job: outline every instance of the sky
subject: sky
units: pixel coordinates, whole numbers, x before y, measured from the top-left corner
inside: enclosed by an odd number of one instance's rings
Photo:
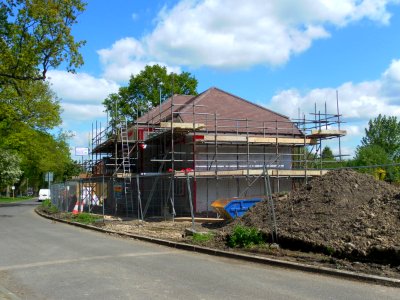
[[[117,92],[119,87],[126,86],[131,74],[136,75],[147,65],[160,64],[175,72],[189,71],[198,81],[198,92],[202,92],[211,87],[216,87],[295,119],[301,114],[313,112],[316,103],[318,110],[324,111],[325,102],[329,113],[336,113],[336,91],[338,91],[340,112],[343,120],[342,128],[347,130],[347,136],[342,139],[342,153],[352,156],[364,133],[369,120],[381,114],[400,117],[400,0],[208,0],[88,0],[86,10],[80,15],[72,33],[77,40],[86,40],[86,44],[81,50],[85,63],[74,75],[61,69],[49,71],[48,76],[53,89],[61,101],[63,123],[60,129],[74,133],[70,143],[71,149],[88,146],[92,124],[104,125],[107,119],[102,102],[110,93]],[[338,143],[329,143],[334,152],[338,153]]]

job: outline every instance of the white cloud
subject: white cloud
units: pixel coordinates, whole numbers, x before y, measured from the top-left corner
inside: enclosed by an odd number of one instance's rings
[[[71,144],[77,145],[76,147],[89,147],[89,143],[91,139],[91,138],[88,132],[80,132],[74,131],[71,143],[72,142]],[[75,150],[75,146],[74,148],[73,146],[73,150]],[[74,152],[73,153],[74,155]]]
[[[102,64],[104,68],[103,76],[109,80],[122,81],[128,81],[131,75],[137,75],[147,65],[153,65],[158,64],[166,67],[169,72],[181,73],[180,67],[170,67],[163,63],[151,60],[145,55],[145,51],[141,43],[137,40],[133,38],[125,38],[115,42],[110,48],[98,50],[98,53]]]
[[[382,79],[383,85],[382,89],[384,94],[387,98],[390,103],[400,104],[400,60],[393,60],[391,63],[390,67],[384,72]]]
[[[363,134],[364,134],[364,128],[366,127],[367,123],[363,123],[362,125],[351,124],[349,125],[345,124],[344,126],[345,130],[346,128],[347,134],[346,136],[350,138],[354,137],[358,137]]]
[[[380,114],[400,117],[400,60],[393,60],[387,70],[386,69],[378,80],[358,83],[347,82],[335,88],[319,88],[304,92],[294,89],[285,90],[278,93],[272,98],[269,107],[294,119],[298,119],[298,108],[302,109],[301,117],[305,113],[308,119],[315,118],[307,113],[315,112],[315,104],[317,107],[317,112],[325,113],[325,101],[327,108],[327,113],[333,114],[337,114],[336,101],[336,91],[338,91],[339,99],[340,112],[343,116],[343,120],[348,123],[343,124],[342,128],[348,131],[348,135],[343,140],[349,143],[353,143],[353,147],[348,148],[354,149],[359,142],[364,133],[364,129],[367,125],[369,120],[376,117]]]
[[[74,128],[79,124],[85,124],[88,126],[97,119],[106,117],[104,105],[102,103],[107,96],[112,93],[118,92],[119,86],[116,82],[102,78],[97,78],[85,73],[80,73],[74,74],[63,71],[52,70],[48,72],[48,79],[51,84],[51,87],[56,94],[60,101],[62,109],[63,128],[66,129]]]
[[[112,81],[102,78],[97,78],[85,73],[80,73],[74,74],[64,71],[53,70],[48,72],[48,79],[52,86],[52,88],[56,93],[58,97],[65,101],[71,102],[90,103],[100,103],[111,93],[118,91],[119,85]]]
[[[340,111],[341,114],[345,115],[347,120],[354,121],[364,121],[377,116],[378,114],[393,115],[400,115],[400,93],[395,94],[394,91],[400,91],[400,60],[393,60],[389,67],[378,80],[358,83],[347,82],[335,88],[319,88],[303,93],[296,89],[291,89],[280,92],[273,97],[271,101],[271,106],[278,111],[284,111],[289,116],[293,118],[298,118],[298,109],[301,108],[303,113],[314,112],[316,103],[318,112],[324,113],[326,103],[328,112],[333,113],[337,113],[336,104],[336,91],[338,91]]]
[[[63,110],[62,116],[64,121],[64,125],[70,125],[77,122],[85,122],[94,121],[100,118],[104,118],[106,115],[104,106],[101,104],[79,104],[73,103],[63,102],[61,103]]]
[[[400,2],[396,0],[269,0],[249,0],[245,2],[237,0],[182,0],[171,8],[164,7],[157,16],[154,30],[140,39],[128,38],[119,40],[109,49],[100,49],[99,54],[105,67],[105,77],[117,80],[127,79],[127,74],[136,72],[142,66],[150,62],[164,62],[169,65],[187,66],[191,67],[208,66],[219,68],[244,68],[259,64],[274,66],[286,63],[293,55],[307,50],[315,40],[330,37],[329,28],[335,27],[340,28],[363,19],[367,19],[382,24],[388,24],[391,16],[387,9],[388,4]]]

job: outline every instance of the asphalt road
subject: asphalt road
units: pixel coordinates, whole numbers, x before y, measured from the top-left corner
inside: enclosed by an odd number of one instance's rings
[[[178,250],[129,239],[124,239],[86,230],[65,224],[55,223],[37,216],[33,211],[36,202],[0,205],[0,299],[400,299],[400,289],[362,283],[272,267]]]

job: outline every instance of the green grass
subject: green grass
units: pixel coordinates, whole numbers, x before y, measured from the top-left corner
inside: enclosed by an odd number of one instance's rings
[[[8,203],[17,202],[26,201],[32,199],[32,197],[25,196],[23,197],[0,197],[0,203]]]
[[[211,232],[207,233],[194,233],[192,237],[192,241],[199,244],[207,242],[211,240],[214,236],[215,235]]]
[[[101,220],[102,218],[103,217],[83,212],[76,215],[71,215],[72,217],[71,221],[72,221],[84,224],[91,224],[97,221],[97,220]]]

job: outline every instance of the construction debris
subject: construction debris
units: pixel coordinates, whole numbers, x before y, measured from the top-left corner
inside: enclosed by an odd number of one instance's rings
[[[372,176],[348,170],[340,170],[331,172],[319,178],[315,178],[305,186],[275,201],[279,243],[285,247],[319,251],[339,257],[345,257],[400,265],[400,189],[385,182],[376,180]],[[263,201],[252,208],[249,212],[229,226],[239,223],[249,226],[254,226],[266,233],[270,233],[268,210],[267,202]]]

